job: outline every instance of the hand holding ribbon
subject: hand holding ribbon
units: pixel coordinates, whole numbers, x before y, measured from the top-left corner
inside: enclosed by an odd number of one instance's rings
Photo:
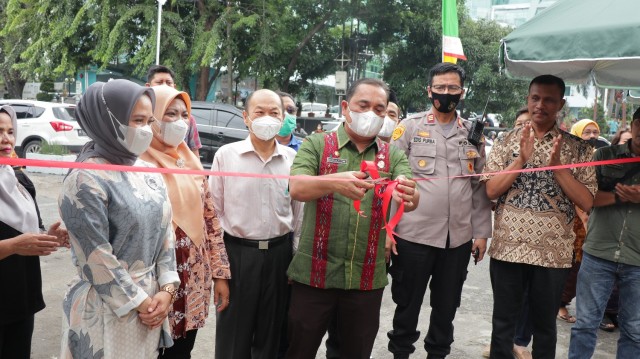
[[[374,181],[374,196],[382,197],[383,202],[382,207],[385,224],[387,234],[395,244],[393,237],[395,234],[394,230],[405,211],[405,205],[409,211],[414,209],[417,205],[419,197],[415,182],[407,179],[403,176],[399,176],[396,180],[381,179],[375,163],[368,161],[361,162],[361,171],[368,174],[370,178]],[[398,204],[398,208],[393,217],[387,222],[388,212],[392,197]],[[356,211],[362,216],[364,216],[363,212],[360,208],[360,200],[355,200],[353,205]]]

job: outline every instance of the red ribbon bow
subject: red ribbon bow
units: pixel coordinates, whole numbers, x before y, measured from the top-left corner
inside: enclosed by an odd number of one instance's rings
[[[392,237],[396,234],[394,231],[404,212],[404,201],[400,203],[396,212],[392,219],[387,222],[387,216],[389,208],[391,204],[392,194],[399,182],[396,180],[390,180],[386,179],[380,180],[380,176],[377,168],[374,162],[370,161],[362,161],[360,168],[361,171],[367,173],[374,183],[374,196],[382,197],[383,203],[382,209],[383,211],[383,216],[387,233],[395,244],[395,239]],[[366,217],[360,207],[361,201],[356,199],[353,204],[355,209],[360,216]],[[387,186],[382,193],[382,186]]]

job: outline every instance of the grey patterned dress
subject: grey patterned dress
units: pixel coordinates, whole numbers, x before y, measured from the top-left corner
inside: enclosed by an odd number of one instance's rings
[[[105,358],[109,359],[142,358],[157,358],[159,348],[171,346],[172,342],[167,319],[162,328],[150,329],[141,322],[136,309],[147,297],[155,294],[161,286],[170,283],[179,284],[179,278],[176,271],[174,230],[171,225],[171,209],[162,177],[158,174],[142,173],[132,173],[75,169],[65,179],[59,202],[61,216],[69,232],[73,259],[78,275],[72,282],[63,302],[64,313],[61,358]],[[92,158],[86,162],[107,163],[104,159]],[[138,160],[136,166],[152,167],[148,163]]]

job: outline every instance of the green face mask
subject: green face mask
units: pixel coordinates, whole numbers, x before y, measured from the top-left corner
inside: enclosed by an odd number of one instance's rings
[[[289,136],[293,131],[296,127],[296,116],[287,113],[285,116],[282,127],[278,133],[278,136],[283,136],[281,137]]]

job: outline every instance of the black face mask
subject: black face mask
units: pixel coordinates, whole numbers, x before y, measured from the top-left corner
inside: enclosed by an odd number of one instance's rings
[[[432,92],[431,102],[436,109],[437,110],[442,113],[449,113],[455,110],[460,100],[462,94],[440,94]]]

